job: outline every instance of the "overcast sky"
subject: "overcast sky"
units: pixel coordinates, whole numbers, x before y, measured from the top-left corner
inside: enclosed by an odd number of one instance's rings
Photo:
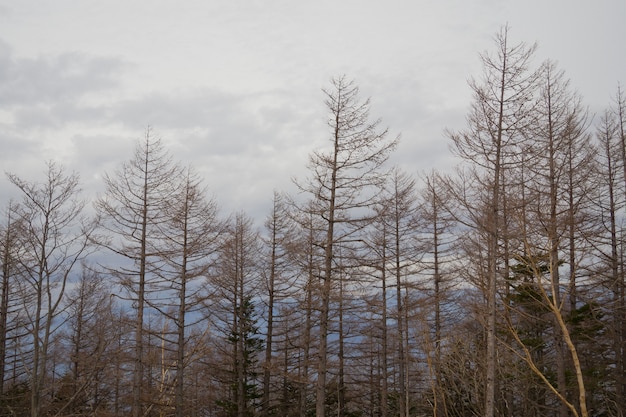
[[[102,191],[101,176],[131,157],[133,147],[150,125],[176,158],[200,172],[225,213],[242,210],[257,218],[266,216],[273,190],[294,191],[290,178],[306,176],[307,154],[329,141],[322,89],[329,86],[330,77],[344,74],[358,83],[363,98],[372,98],[372,114],[403,139],[393,161],[412,173],[449,168],[452,163],[443,129],[462,129],[471,97],[466,80],[480,74],[479,53],[493,48],[493,35],[508,22],[512,41],[538,42],[537,63],[547,58],[557,61],[594,113],[609,105],[619,82],[626,83],[626,0],[431,0],[319,0],[313,1],[285,0],[202,0],[168,1],[92,0],[19,1],[0,0],[0,168],[30,180],[42,178],[45,160],[55,160],[80,173],[88,199]],[[4,175],[0,179],[0,203],[4,208],[14,191]]]

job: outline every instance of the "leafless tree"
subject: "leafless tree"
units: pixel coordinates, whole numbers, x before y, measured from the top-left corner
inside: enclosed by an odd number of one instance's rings
[[[408,416],[409,411],[408,372],[407,347],[408,327],[406,307],[406,297],[410,287],[409,276],[415,273],[422,251],[418,240],[416,183],[412,177],[398,168],[394,168],[388,176],[379,196],[376,208],[376,215],[370,226],[371,231],[368,246],[373,254],[372,264],[379,275],[380,294],[375,294],[382,300],[376,306],[381,316],[381,366],[381,415],[388,415],[387,405],[389,392],[388,383],[389,379],[388,368],[391,364],[397,373],[392,379],[396,381],[394,388],[398,393],[399,410],[400,416]],[[395,322],[395,337],[388,336],[388,317]],[[390,304],[395,306],[392,313],[387,304],[390,299],[394,299]],[[395,296],[391,297],[391,293],[387,288],[395,288]],[[395,352],[398,360],[393,362],[391,352]]]
[[[626,310],[626,271],[624,265],[624,261],[622,256],[620,275],[618,283],[619,301],[616,310],[617,321],[622,323],[615,331],[616,336],[615,345],[621,347],[616,352],[616,398],[626,399],[626,347]],[[613,108],[613,114],[615,114],[617,134],[619,138],[621,154],[620,163],[622,167],[622,179],[624,183],[622,187],[626,198],[626,96],[620,85],[618,87]],[[622,410],[626,410],[626,400],[622,400],[617,407]],[[621,410],[620,417],[624,416],[626,412]],[[622,246],[620,252],[625,251]]]
[[[382,166],[397,143],[398,139],[388,140],[387,131],[379,128],[380,120],[370,121],[369,110],[370,100],[360,101],[358,86],[344,77],[339,77],[332,80],[332,88],[324,91],[326,98],[325,103],[330,113],[328,124],[331,131],[331,147],[329,151],[316,151],[311,154],[308,166],[311,176],[307,181],[297,184],[303,192],[307,193],[315,205],[315,213],[324,220],[325,236],[324,241],[320,243],[324,250],[324,260],[320,309],[320,339],[316,394],[316,417],[324,417],[328,366],[328,344],[331,288],[338,277],[337,251],[341,246],[358,238],[357,234],[362,228],[369,215],[368,211],[373,204],[371,187],[381,184],[384,178],[381,171]]]
[[[597,208],[599,232],[591,237],[599,260],[598,264],[594,269],[596,279],[600,281],[602,286],[611,296],[605,307],[609,317],[608,328],[612,337],[612,354],[614,363],[615,395],[611,402],[615,402],[615,410],[621,410],[623,383],[623,341],[624,277],[623,212],[626,205],[625,196],[622,187],[626,186],[623,179],[622,158],[622,142],[619,131],[619,120],[613,112],[607,110],[602,115],[596,130],[596,136],[598,141],[596,190],[594,202]],[[624,411],[616,411],[617,415]]]
[[[130,160],[122,164],[113,175],[105,174],[104,178],[106,192],[95,204],[104,221],[102,225],[112,238],[105,246],[118,256],[116,260],[117,264],[107,269],[116,276],[128,295],[123,297],[131,300],[136,311],[135,330],[132,417],[140,417],[143,413],[144,404],[147,400],[144,395],[144,316],[149,288],[148,284],[154,272],[152,262],[158,254],[155,250],[160,242],[154,242],[160,228],[169,218],[166,209],[172,200],[177,197],[180,169],[165,150],[161,141],[153,135],[152,129],[147,128],[143,139],[139,141]]]
[[[171,350],[173,357],[166,359],[170,362],[164,365],[169,376],[170,369],[175,370],[174,376],[168,379],[174,386],[168,383],[165,393],[174,392],[174,414],[179,417],[185,414],[185,369],[195,356],[193,349],[188,348],[189,329],[197,323],[197,319],[190,322],[189,318],[200,309],[201,304],[207,296],[205,286],[199,281],[208,277],[215,266],[217,254],[227,227],[226,223],[219,218],[217,202],[206,197],[201,181],[190,167],[182,175],[176,192],[163,208],[165,217],[158,229],[159,238],[155,243],[155,273],[158,277],[153,283],[158,293],[158,300],[150,300],[149,304],[163,315],[164,322],[173,322],[173,330],[164,331],[160,333],[163,349]]]
[[[473,216],[476,221],[474,226],[484,234],[486,249],[486,295],[487,299],[486,348],[485,402],[483,416],[490,417],[496,416],[496,378],[497,352],[496,326],[498,282],[501,278],[499,268],[500,245],[502,237],[502,176],[512,155],[519,151],[519,143],[522,139],[521,134],[533,116],[531,109],[532,98],[536,88],[537,73],[530,71],[531,60],[536,48],[523,43],[511,44],[507,26],[495,36],[495,55],[482,54],[483,75],[481,80],[473,80],[469,83],[475,97],[468,117],[466,130],[457,133],[449,132],[455,154],[473,165],[473,178],[485,188],[484,202],[471,201],[472,207],[480,207],[484,212]]]
[[[255,304],[258,300],[261,278],[261,248],[259,235],[253,224],[252,219],[241,211],[234,216],[219,251],[215,273],[210,278],[208,282],[212,289],[212,294],[207,300],[207,314],[221,338],[215,340],[216,346],[220,351],[221,363],[215,363],[218,378],[226,389],[219,403],[228,416],[248,417],[257,410],[260,396],[258,379],[258,356],[262,350],[262,340],[259,334]]]
[[[323,241],[324,229],[323,219],[320,219],[312,202],[303,207],[298,207],[292,200],[289,205],[294,209],[290,210],[291,215],[297,226],[295,234],[296,238],[291,244],[289,250],[290,258],[298,277],[296,281],[297,289],[296,296],[297,308],[301,313],[297,319],[294,318],[294,328],[299,330],[293,337],[294,341],[300,352],[300,357],[298,365],[299,417],[305,417],[309,412],[309,405],[311,389],[311,375],[316,363],[313,353],[317,347],[316,341],[318,341],[317,332],[320,290],[319,280],[322,274],[323,266],[324,251],[319,242]]]
[[[429,370],[432,379],[433,401],[433,413],[434,417],[446,415],[446,406],[441,377],[442,350],[445,345],[445,331],[451,319],[450,314],[446,312],[447,308],[452,302],[451,292],[456,284],[456,270],[459,256],[455,246],[458,235],[454,218],[451,212],[455,211],[455,200],[449,195],[445,177],[439,173],[434,171],[422,177],[423,183],[420,194],[417,217],[419,221],[418,226],[421,237],[421,247],[423,252],[420,263],[426,278],[426,292],[432,303],[427,303],[426,308],[434,310],[434,316],[431,320],[432,334],[427,336],[432,340],[430,349],[433,353],[429,358]],[[426,317],[433,316],[432,312],[427,311]]]
[[[583,252],[577,243],[584,228],[584,207],[581,203],[590,190],[591,163],[594,155],[586,129],[588,125],[586,111],[579,96],[572,91],[563,71],[559,71],[553,62],[548,61],[543,66],[539,80],[540,84],[538,105],[534,108],[537,115],[533,128],[529,130],[528,152],[532,161],[527,168],[529,175],[524,183],[530,197],[526,211],[538,224],[524,228],[534,237],[527,239],[530,245],[543,249],[548,248],[552,286],[556,289],[553,295],[558,306],[565,305],[566,297],[561,290],[560,266],[566,257],[568,261],[569,271],[568,293],[572,299],[571,305],[576,308],[576,278],[578,274],[579,257]],[[567,398],[566,363],[566,347],[559,326],[555,326],[554,344],[558,384],[561,395]],[[568,415],[566,404],[560,406],[560,415],[564,417]],[[532,253],[537,255],[537,249],[533,248]]]
[[[21,273],[20,290],[22,294],[31,294],[34,298],[26,297],[21,298],[26,302],[23,307],[28,320],[26,324],[32,347],[32,360],[27,369],[30,385],[31,416],[37,417],[43,414],[43,400],[48,383],[47,377],[53,359],[49,355],[54,335],[62,323],[61,315],[66,307],[64,303],[68,283],[76,269],[77,264],[89,254],[94,233],[95,223],[87,219],[83,212],[86,203],[81,199],[78,174],[66,174],[62,167],[53,162],[48,162],[44,179],[39,182],[30,182],[12,174],[7,174],[9,179],[21,192],[23,197],[21,203],[13,207],[12,217],[21,222],[20,238],[23,249],[18,258]]]
[[[69,305],[67,311],[68,319],[61,338],[62,350],[67,358],[66,371],[62,373],[60,384],[56,394],[58,405],[54,415],[77,414],[108,410],[113,398],[116,362],[122,359],[116,343],[118,339],[118,332],[123,331],[124,325],[120,323],[114,310],[116,301],[111,296],[110,284],[103,275],[90,269],[88,265],[83,264],[81,274],[73,284],[72,289],[68,294]]]
[[[295,319],[293,309],[287,305],[287,300],[296,298],[298,289],[296,285],[297,275],[294,268],[290,263],[291,252],[295,247],[295,238],[296,225],[289,211],[288,199],[283,195],[275,191],[271,214],[266,218],[265,225],[266,235],[264,239],[267,262],[267,266],[263,268],[265,284],[264,288],[266,313],[265,311],[265,357],[263,365],[263,390],[262,411],[264,415],[269,416],[276,408],[272,396],[272,389],[274,378],[282,373],[282,412],[287,414],[288,395],[285,391],[289,382],[287,376],[289,372],[288,354],[290,347],[286,340],[291,340]],[[284,364],[282,372],[277,372],[280,366],[276,361],[280,360],[278,347],[275,343],[279,338],[283,339],[282,345]],[[285,311],[290,311],[291,317],[280,315]]]
[[[6,223],[4,227],[0,227],[0,256],[2,267],[1,272],[0,291],[0,396],[4,393],[5,389],[6,371],[9,339],[9,335],[12,334],[16,325],[15,320],[15,299],[17,298],[14,293],[16,286],[14,282],[18,271],[17,255],[19,250],[17,246],[18,242],[17,234],[19,226],[12,217],[12,211],[15,203],[10,202],[6,211]]]

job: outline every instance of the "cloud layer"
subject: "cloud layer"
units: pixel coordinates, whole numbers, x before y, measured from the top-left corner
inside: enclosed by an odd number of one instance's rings
[[[178,160],[195,167],[226,211],[245,210],[257,218],[264,216],[274,189],[292,191],[290,177],[304,176],[308,152],[325,145],[328,135],[322,90],[332,76],[345,74],[357,82],[364,98],[372,96],[372,116],[381,118],[392,135],[401,134],[403,139],[394,160],[410,172],[450,167],[452,163],[442,129],[462,127],[470,98],[466,80],[480,71],[478,53],[492,47],[491,36],[507,21],[516,40],[540,43],[539,57],[558,60],[594,110],[607,103],[626,70],[626,58],[617,52],[626,30],[617,20],[626,13],[626,6],[617,0],[590,5],[585,1],[524,2],[523,6],[493,1],[394,1],[296,2],[281,0],[262,2],[167,1],[130,3],[117,0],[97,3],[65,0],[56,2],[32,1],[0,5],[0,140],[2,169],[35,180],[51,158],[80,173],[89,198],[101,190],[101,176],[131,156],[132,148],[147,126],[152,126]],[[0,178],[0,204],[15,194],[4,177]]]

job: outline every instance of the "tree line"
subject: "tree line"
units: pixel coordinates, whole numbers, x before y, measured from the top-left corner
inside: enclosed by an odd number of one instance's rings
[[[50,161],[42,178],[32,182],[7,172],[7,179],[21,192],[21,200],[7,203],[0,231],[0,414],[10,416],[292,416],[296,417],[523,416],[623,416],[626,409],[626,315],[624,226],[626,203],[626,99],[620,87],[602,115],[592,116],[562,70],[553,62],[534,63],[535,45],[512,43],[506,26],[494,36],[494,49],[481,55],[483,73],[469,81],[473,96],[464,129],[445,132],[460,163],[453,172],[430,172],[414,175],[388,163],[399,141],[370,114],[370,101],[361,97],[357,84],[344,76],[334,78],[323,92],[328,115],[328,147],[310,152],[306,177],[294,179],[297,194],[274,192],[272,208],[261,228],[243,211],[224,216],[194,169],[174,160],[157,135],[148,128],[129,159],[104,176],[105,191],[89,210],[77,175]]]

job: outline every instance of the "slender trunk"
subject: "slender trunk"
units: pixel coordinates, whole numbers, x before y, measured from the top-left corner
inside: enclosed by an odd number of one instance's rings
[[[408,288],[404,295],[404,305],[405,305],[402,323],[404,335],[404,365],[404,379],[403,383],[404,387],[404,397],[402,400],[405,413],[407,417],[410,415],[411,406],[410,397],[410,357],[409,334],[409,299]]]
[[[284,344],[283,353],[283,367],[282,390],[282,399],[280,408],[282,416],[287,416],[291,411],[290,409],[293,402],[291,398],[289,398],[289,392],[288,387],[289,381],[288,377],[289,373],[289,351],[288,347],[290,344],[290,342],[288,335]]]
[[[616,343],[619,347],[616,351],[616,371],[617,375],[616,382],[616,398],[621,399],[618,405],[619,413],[619,417],[626,415],[626,312],[626,285],[624,269],[624,264],[622,261],[621,265],[622,273],[617,283],[619,296],[616,317],[617,321],[622,323],[615,329],[617,337]],[[618,87],[617,98],[617,112],[618,132],[620,143],[623,173],[624,189],[626,199],[626,100],[622,92],[621,87]]]
[[[41,392],[43,388],[46,375],[47,366],[45,352],[47,348],[47,333],[45,330],[49,328],[52,312],[50,308],[44,308],[44,292],[49,295],[49,279],[46,275],[47,260],[46,245],[41,245],[39,256],[36,287],[36,310],[34,319],[33,338],[33,360],[32,371],[31,402],[31,417],[39,417],[41,413]],[[48,243],[48,232],[49,220],[46,216],[41,242]],[[44,311],[48,314],[48,321],[41,317]],[[42,341],[42,330],[44,332]]]
[[[114,393],[114,417],[120,417],[120,409],[121,397],[120,388],[122,377],[122,361],[121,357],[123,342],[123,336],[121,331],[116,335],[117,341],[117,349],[115,357],[115,370]],[[118,323],[122,324],[124,320],[122,312],[120,311],[119,319]]]
[[[177,349],[176,372],[175,403],[175,411],[176,417],[183,417],[185,406],[184,396],[185,376],[184,377],[185,369],[186,325],[187,303],[187,289],[188,269],[189,247],[189,216],[190,186],[188,181],[186,185],[183,212],[183,219],[182,229],[183,233],[182,240],[182,255],[180,273],[179,307],[177,325]]]
[[[176,378],[175,407],[177,417],[183,417],[184,413],[184,390],[185,382],[184,378],[185,362],[185,345],[186,309],[187,293],[186,295],[187,279],[187,227],[185,223],[184,232],[184,238],[182,263],[181,272],[181,284],[179,296],[179,305],[177,329],[178,334],[177,347]]]
[[[548,232],[549,252],[550,274],[550,282],[552,290],[553,301],[558,308],[561,309],[561,298],[559,264],[559,248],[560,244],[558,232],[557,201],[558,203],[558,188],[556,174],[556,161],[555,136],[552,115],[553,110],[551,97],[552,91],[551,79],[549,74],[548,79],[548,85],[546,89],[547,95],[548,122],[549,168],[549,189],[550,207]],[[562,332],[559,326],[555,326],[554,339],[555,353],[556,357],[557,379],[558,389],[563,397],[567,398],[566,361]],[[559,415],[562,417],[568,417],[568,407],[561,401],[559,408]]]
[[[309,381],[310,349],[311,340],[312,304],[312,288],[313,278],[312,271],[310,271],[306,292],[305,322],[304,335],[303,358],[301,366],[301,375],[300,410],[300,417],[304,417],[307,415],[308,403]]]
[[[344,287],[343,274],[340,279],[338,315],[338,334],[339,338],[338,357],[338,390],[337,394],[338,402],[338,411],[337,413],[338,417],[344,417],[345,413],[345,351],[344,328],[343,324],[344,316],[344,302],[343,295]]]
[[[300,403],[300,417],[305,417],[308,413],[309,372],[310,361],[312,310],[313,288],[315,276],[314,271],[314,257],[313,234],[313,225],[311,220],[311,226],[309,230],[309,237],[308,246],[309,254],[307,266],[308,270],[308,274],[306,288],[305,315],[304,337],[303,358],[301,366]]]
[[[488,259],[487,306],[486,339],[486,363],[485,386],[485,417],[496,417],[496,407],[495,402],[497,353],[496,338],[497,292],[497,266],[499,231],[499,220],[500,188],[504,109],[507,65],[506,58],[504,58],[499,89],[500,89],[498,116],[495,141],[496,152],[493,169],[493,180],[488,231]]]
[[[149,160],[149,148],[146,146],[144,157],[144,177],[142,201],[140,246],[139,261],[139,268],[137,300],[137,310],[135,326],[135,352],[133,378],[133,396],[132,411],[133,417],[142,417],[143,413],[143,381],[144,375],[143,345],[144,313],[145,290],[147,261],[147,239],[148,217],[148,182]]]
[[[439,252],[439,235],[438,208],[436,192],[433,185],[432,194],[433,235],[433,261],[435,318],[435,341],[434,345],[435,351],[434,365],[435,379],[434,383],[435,385],[433,409],[433,417],[438,417],[445,414],[445,410],[441,410],[443,405],[442,403],[440,375],[441,375],[441,318],[441,291],[440,286],[441,282]]]
[[[580,413],[581,417],[589,417],[589,413],[587,409],[586,400],[586,392],[583,375],[582,367],[577,350],[571,338],[570,333],[558,305],[552,302],[552,307],[553,313],[557,320],[558,327],[560,328],[566,346],[570,353],[574,367],[578,389],[578,404],[580,408]],[[564,396],[563,404],[568,404]]]
[[[4,392],[6,357],[8,322],[9,298],[9,294],[12,257],[11,256],[12,241],[13,239],[11,232],[12,223],[11,218],[11,203],[9,203],[7,219],[2,256],[2,275],[0,301],[0,397]]]
[[[334,253],[335,204],[336,195],[337,173],[338,168],[337,163],[339,148],[339,130],[341,122],[337,111],[335,121],[334,144],[332,170],[331,176],[329,205],[328,208],[327,229],[325,245],[324,264],[324,272],[322,288],[320,312],[320,338],[318,372],[318,377],[316,391],[316,417],[325,417],[325,394],[327,374],[327,367],[329,319],[329,310],[330,296],[332,285],[331,281],[333,277],[332,268]]]
[[[277,235],[276,230],[277,226],[276,222],[277,218],[276,207],[274,207],[274,212],[272,218],[271,235],[271,252],[270,265],[268,309],[267,318],[267,331],[265,355],[264,373],[263,378],[263,412],[265,416],[269,416],[270,412],[270,384],[272,361],[272,353],[274,310],[274,291],[276,268],[276,255]]]
[[[407,395],[406,389],[407,387],[406,380],[407,370],[405,356],[405,339],[404,326],[405,307],[402,292],[403,285],[402,280],[400,252],[400,238],[398,225],[396,223],[395,232],[395,270],[396,286],[397,322],[398,342],[397,346],[398,354],[399,380],[399,409],[401,417],[408,417],[408,408],[406,399]]]
[[[245,332],[243,320],[245,298],[244,295],[244,275],[242,254],[243,256],[243,235],[237,231],[236,236],[236,247],[237,269],[235,285],[237,289],[235,312],[236,346],[235,356],[236,360],[237,390],[237,417],[245,417],[247,404],[246,391],[245,353],[245,341],[244,332]]]
[[[388,413],[388,355],[389,357],[388,349],[387,301],[387,292],[386,279],[387,281],[386,270],[387,261],[386,248],[387,244],[386,239],[386,230],[383,234],[382,254],[381,283],[382,315],[381,319],[382,331],[382,338],[381,342],[382,348],[381,367],[381,377],[382,381],[381,392],[381,402],[380,407],[381,417],[387,417]]]
[[[610,225],[609,229],[611,246],[610,262],[610,273],[609,280],[613,294],[613,299],[617,309],[621,303],[622,295],[622,290],[619,263],[619,251],[617,231],[617,209],[615,188],[617,181],[613,169],[613,159],[611,155],[611,148],[610,141],[611,139],[608,134],[605,140],[605,150],[607,158],[607,167],[608,176],[607,180],[609,203],[609,219]],[[623,325],[621,322],[622,314],[619,309],[614,313],[613,322],[614,331],[613,336],[613,348],[615,352],[616,364],[617,369],[623,368],[620,358],[623,350],[621,330]],[[624,398],[619,396],[620,386],[621,385],[619,379],[616,384],[616,398]]]
[[[43,287],[43,279],[41,276],[38,280],[38,287],[36,297],[36,302],[37,304],[34,319],[34,325],[32,333],[33,339],[33,355],[31,396],[31,417],[39,417],[40,413],[40,397],[42,385],[41,381],[43,377],[41,367],[41,347],[40,334],[42,303],[41,285]]]
[[[83,338],[83,322],[85,303],[85,280],[80,285],[80,294],[76,313],[77,315],[76,326],[77,326],[73,336],[74,340],[73,352],[72,381],[72,396],[76,396],[78,389],[78,383],[81,371],[79,356],[81,352],[80,348],[81,341]],[[74,408],[70,406],[70,411]]]

